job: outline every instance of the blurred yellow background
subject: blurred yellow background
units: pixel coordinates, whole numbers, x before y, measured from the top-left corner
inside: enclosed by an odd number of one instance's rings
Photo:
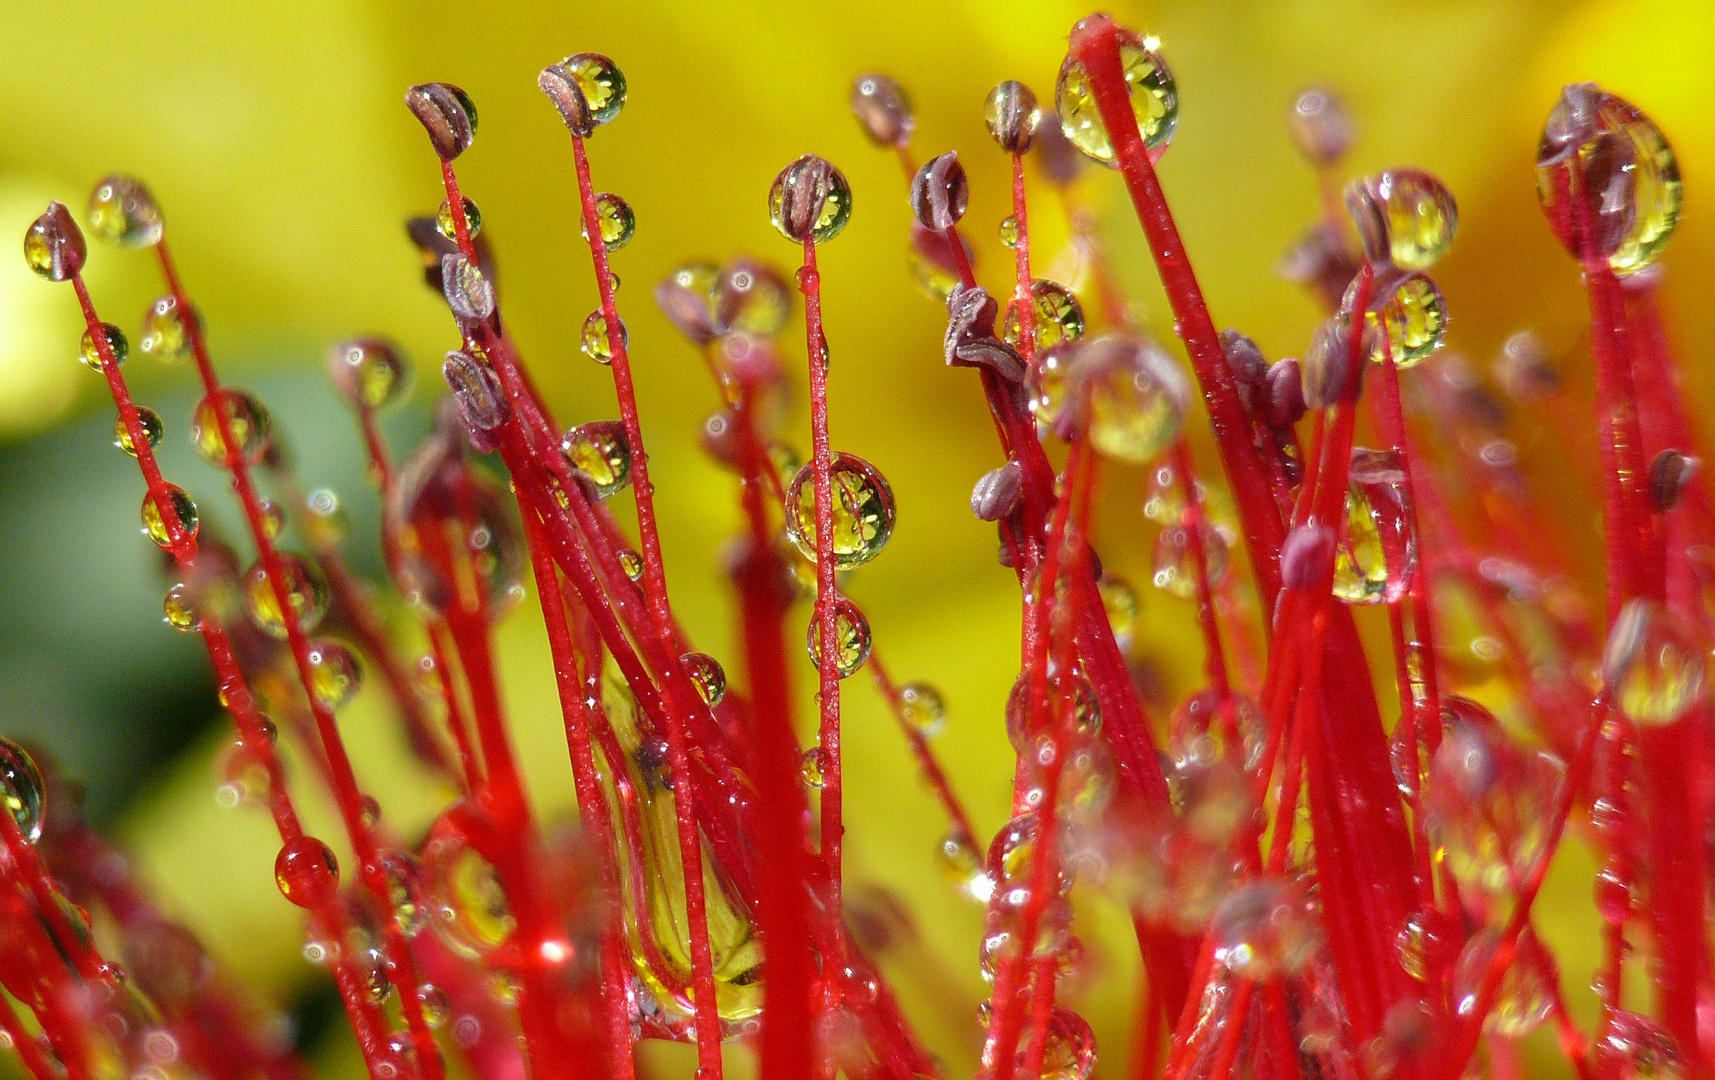
[[[999,459],[974,378],[940,363],[941,309],[918,293],[903,267],[908,217],[897,163],[866,143],[846,108],[852,77],[876,69],[900,79],[918,107],[917,155],[959,149],[973,182],[967,229],[991,284],[1010,273],[994,228],[1007,212],[1006,164],[981,127],[982,97],[997,80],[1018,77],[1049,98],[1069,27],[1087,9],[1063,2],[457,3],[446,0],[301,0],[277,5],[151,0],[9,0],[0,13],[0,224],[18,236],[50,197],[80,207],[95,179],[115,168],[145,177],[165,207],[174,249],[226,373],[276,407],[313,483],[339,484],[358,522],[374,525],[353,436],[320,374],[321,348],[339,336],[376,330],[402,340],[424,374],[401,431],[419,430],[454,329],[422,278],[400,224],[440,203],[436,162],[400,99],[408,84],[443,79],[465,87],[480,108],[480,131],[459,172],[497,248],[505,317],[563,421],[613,416],[609,374],[579,354],[575,339],[596,297],[578,225],[568,138],[534,81],[542,65],[585,49],[612,55],[630,83],[625,112],[590,143],[597,187],[624,195],[638,216],[637,238],[616,257],[676,606],[703,646],[725,661],[735,655],[719,552],[736,519],[732,485],[697,450],[696,432],[717,401],[695,355],[653,310],[648,289],[679,262],[747,251],[785,262],[794,252],[767,224],[765,193],[778,168],[811,150],[839,164],[855,188],[855,218],[824,255],[835,445],[871,459],[891,479],[902,513],[890,550],[852,584],[898,677],[937,683],[953,715],[939,746],[983,830],[1001,825],[1011,765],[1000,709],[1016,668],[1016,585],[994,561],[994,535],[966,510],[970,483]],[[1715,334],[1715,230],[1701,208],[1715,156],[1715,5],[1706,0],[1366,3],[1349,0],[1115,4],[1121,22],[1160,37],[1182,94],[1179,132],[1160,170],[1218,323],[1250,332],[1270,356],[1296,355],[1319,317],[1309,299],[1274,275],[1281,253],[1315,215],[1314,182],[1284,133],[1293,92],[1315,82],[1344,93],[1361,130],[1352,171],[1409,163],[1441,175],[1461,201],[1461,236],[1438,274],[1453,313],[1450,345],[1484,362],[1508,333],[1532,325],[1556,348],[1579,350],[1585,311],[1572,262],[1554,244],[1535,205],[1530,167],[1540,124],[1562,82],[1597,80],[1650,112],[1676,146],[1687,187],[1685,219],[1667,255],[1669,300],[1697,402],[1715,392],[1703,355]],[[188,914],[220,954],[274,994],[289,995],[310,976],[297,954],[297,913],[273,892],[267,822],[215,809],[210,760],[222,741],[190,644],[159,625],[152,551],[132,531],[141,487],[129,462],[105,447],[111,408],[97,379],[73,360],[80,328],[69,292],[35,281],[15,255],[0,260],[1,549],[12,553],[0,607],[0,730],[28,732],[96,781],[94,796],[173,907]],[[924,947],[890,965],[907,1003],[956,1074],[972,1068],[978,911],[946,888],[932,857],[942,825],[877,697],[858,679],[847,710],[848,875],[895,889],[919,916]],[[571,791],[539,621],[528,604],[502,630],[512,716],[540,804],[563,810]],[[407,767],[369,695],[344,718],[364,781],[408,834],[443,798]],[[1083,1001],[1110,1075],[1122,1067],[1132,970],[1121,919],[1090,904],[1099,981]],[[1080,196],[1100,211],[1131,297],[1164,337],[1172,328],[1116,178],[1086,176]],[[162,408],[179,480],[208,507],[220,501],[222,482],[182,447],[192,399],[187,372],[130,365],[138,395]],[[1116,472],[1099,535],[1107,564],[1146,586],[1148,543],[1137,512],[1140,473]],[[145,258],[97,249],[88,276],[104,315],[130,332],[157,289]],[[1187,607],[1166,595],[1146,595],[1140,649],[1160,659],[1176,695],[1195,689]],[[1544,932],[1584,956],[1588,870],[1571,873]],[[1044,268],[1066,235],[1058,202],[1038,186],[1031,219]],[[1592,509],[1561,493],[1576,546],[1593,542]],[[1582,1002],[1587,964],[1568,960],[1569,991]],[[149,686],[155,707],[138,711],[134,687]]]

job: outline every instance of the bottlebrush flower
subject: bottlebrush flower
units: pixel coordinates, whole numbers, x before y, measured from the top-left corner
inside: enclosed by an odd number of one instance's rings
[[[1494,378],[1539,419],[1510,419],[1494,388],[1441,348],[1454,311],[1434,277],[1459,225],[1453,192],[1431,173],[1395,168],[1340,181],[1352,130],[1327,92],[1299,99],[1292,125],[1324,188],[1321,220],[1285,264],[1326,310],[1291,360],[1215,323],[1159,178],[1188,100],[1160,45],[1098,14],[1074,25],[1047,112],[1015,83],[991,92],[984,118],[1011,170],[1006,267],[982,288],[967,222],[978,187],[956,153],[922,164],[906,89],[881,76],[860,77],[852,100],[863,130],[903,166],[914,277],[947,308],[944,361],[992,414],[1000,459],[970,496],[1022,598],[1001,731],[1017,756],[1009,821],[992,835],[973,823],[930,738],[946,708],[932,683],[896,683],[888,634],[860,604],[868,571],[898,525],[894,486],[862,455],[886,405],[831,397],[849,364],[825,303],[849,269],[833,254],[863,196],[834,160],[804,153],[755,194],[792,254],[782,270],[754,257],[681,265],[653,291],[663,314],[702,353],[718,403],[701,441],[738,485],[739,536],[721,562],[738,607],[736,642],[720,651],[674,599],[656,497],[668,484],[633,378],[638,289],[621,294],[613,256],[639,227],[629,202],[596,186],[631,86],[606,55],[580,52],[546,68],[538,82],[572,139],[568,180],[599,296],[567,343],[610,370],[618,415],[560,427],[529,366],[466,169],[484,145],[474,98],[452,83],[419,83],[405,97],[440,163],[443,202],[408,230],[452,319],[440,373],[449,391],[422,446],[396,458],[376,415],[402,395],[405,361],[384,339],[352,338],[328,356],[382,501],[381,559],[405,607],[377,601],[348,567],[324,496],[305,492],[263,401],[222,381],[148,189],[117,173],[98,184],[84,219],[97,238],[152,252],[163,282],[138,350],[195,364],[194,445],[230,479],[256,559],[247,568],[155,450],[167,423],[132,397],[127,340],[80,276],[89,256],[76,218],[57,202],[29,228],[23,253],[38,277],[71,284],[87,327],[80,351],[119,407],[115,439],[146,479],[141,523],[171,565],[166,621],[201,638],[239,737],[224,759],[224,798],[265,808],[277,835],[274,884],[305,913],[307,957],[328,968],[367,1069],[380,1080],[442,1075],[445,1044],[478,1074],[633,1074],[638,1043],[690,1043],[703,1078],[721,1075],[723,1041],[752,1045],[765,1076],[941,1074],[896,987],[946,978],[945,958],[909,952],[915,930],[889,893],[853,887],[844,806],[864,775],[841,748],[860,671],[872,676],[946,819],[941,855],[981,914],[983,1075],[1089,1077],[1102,1051],[1079,994],[1091,971],[1128,954],[1088,929],[1099,911],[1131,917],[1145,977],[1130,1007],[1136,1072],[1456,1076],[1473,1055],[1501,1075],[1538,1028],[1584,1076],[1694,1074],[1708,1055],[1698,1025],[1707,990],[1706,499],[1657,293],[1681,198],[1677,158],[1651,118],[1594,84],[1570,83],[1552,102],[1536,153],[1538,199],[1588,290],[1596,436],[1580,444],[1557,358],[1527,336],[1508,339]],[[235,1014],[221,969],[141,891],[80,815],[65,774],[5,745],[6,987],[46,1034],[0,1011],[27,1069],[82,1077],[145,1069],[287,1073],[299,1067],[266,1022]],[[530,794],[495,628],[526,611],[543,617],[579,826],[555,829]],[[1533,422],[1584,446],[1603,511],[1603,603],[1579,602],[1578,554],[1518,466],[1520,426]],[[1561,990],[1569,969],[1535,901],[1571,821],[1596,850],[1597,1016],[1579,1023]],[[347,735],[367,669],[423,773],[450,791],[429,822],[385,815]],[[1116,168],[1158,272],[1196,391],[1159,327],[1127,305],[1116,267],[1134,226],[1092,227],[1079,154]],[[1127,475],[1156,530],[1151,577],[1187,614],[1142,613],[1106,525]],[[1058,191],[1070,237],[1069,284],[1045,278],[1041,195]],[[810,454],[799,460],[780,434],[795,355],[808,371]],[[1167,623],[1194,626],[1196,647],[1149,645]],[[797,680],[815,685],[811,722],[793,730]],[[299,813],[317,786],[332,792],[332,819]],[[1653,997],[1651,1019],[1621,992],[1642,974]],[[1199,395],[1215,435],[1193,445]],[[105,913],[94,935],[69,897]]]

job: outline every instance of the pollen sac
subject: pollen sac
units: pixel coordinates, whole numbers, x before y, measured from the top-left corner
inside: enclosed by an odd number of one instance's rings
[[[909,144],[915,127],[915,119],[908,96],[900,85],[888,76],[873,73],[859,76],[852,86],[851,107],[866,135],[878,146],[884,148],[903,148]]]
[[[1300,362],[1287,357],[1270,365],[1263,380],[1261,417],[1271,426],[1277,429],[1289,429],[1303,416],[1307,408],[1304,390],[1304,382]]]
[[[478,117],[475,105],[463,90],[449,83],[429,83],[412,86],[406,93],[406,105],[425,129],[436,153],[444,161],[454,160],[471,145],[477,128]]]
[[[486,278],[480,269],[461,254],[448,254],[442,260],[441,278],[444,298],[455,317],[466,322],[477,322],[488,318],[495,311],[496,299],[494,287]]]
[[[52,201],[44,213],[35,220],[27,230],[23,247],[26,262],[37,275],[49,281],[66,281],[80,273],[86,261],[87,249],[84,237],[68,209],[60,202]]]
[[[1166,352],[1143,338],[1122,334],[1104,334],[1083,345],[1074,355],[1069,380],[1068,405],[1056,420],[1056,432],[1064,437],[1082,431],[1097,451],[1113,459],[1141,464],[1160,456],[1179,436],[1191,395],[1188,381]]]
[[[971,498],[971,509],[979,520],[995,522],[1003,519],[1016,508],[1022,488],[1022,468],[1016,460],[982,475],[974,486]]]
[[[984,114],[985,123],[990,134],[1003,151],[1015,155],[1022,155],[1030,149],[1042,117],[1036,96],[1028,86],[1015,80],[1007,80],[996,85],[985,99]]]
[[[1544,126],[1536,166],[1538,196],[1556,236],[1575,257],[1591,256],[1604,259],[1615,274],[1626,277],[1651,265],[1676,229],[1683,194],[1677,160],[1664,135],[1646,115],[1626,101],[1589,83],[1565,86]]]
[[[1074,53],[1068,55],[1060,70],[1056,96],[1060,126],[1068,141],[1085,156],[1108,167],[1118,167],[1114,143],[1101,116],[1090,72],[1076,55],[1079,40],[1113,32],[1117,40],[1119,67],[1140,138],[1154,157],[1164,152],[1175,130],[1178,108],[1177,88],[1173,75],[1157,51],[1158,43],[1112,25],[1107,16],[1093,15],[1080,22],[1073,30]]]
[[[1313,87],[1300,93],[1294,101],[1289,118],[1292,134],[1300,149],[1310,161],[1319,166],[1333,165],[1344,157],[1353,140],[1354,134],[1351,119],[1342,101],[1330,91]]]
[[[1700,642],[1683,619],[1654,601],[1636,598],[1624,605],[1610,632],[1604,658],[1604,674],[1612,704],[1633,723],[1645,727],[1663,726],[1681,719],[1704,701],[1707,672],[1707,646]]]
[[[918,222],[926,229],[942,232],[952,228],[963,216],[968,205],[969,189],[967,177],[956,153],[950,151],[932,159],[920,168],[913,178],[909,195],[912,211]]]
[[[698,263],[680,267],[656,285],[653,296],[658,307],[670,323],[695,346],[706,346],[720,336],[721,330],[714,306],[713,291],[721,273],[714,265]]]
[[[1365,313],[1365,352],[1370,362],[1380,365],[1390,360],[1401,370],[1416,366],[1439,349],[1444,338],[1449,318],[1445,300],[1438,286],[1426,274],[1386,267],[1375,274],[1369,305]],[[1342,301],[1341,318],[1350,319],[1359,284],[1355,279]]]
[[[836,596],[831,599],[835,609],[834,669],[840,679],[848,678],[860,670],[869,657],[872,647],[872,639],[870,625],[861,610],[847,598]],[[822,661],[820,619],[812,618],[806,634],[806,648],[812,663],[819,669]]]
[[[148,188],[139,180],[122,174],[113,174],[103,179],[91,193],[87,209],[87,221],[92,232],[102,241],[124,248],[141,248],[157,244],[163,236],[163,218],[158,205]]]
[[[769,193],[769,211],[772,222],[784,237],[796,243],[814,242],[824,243],[836,237],[849,222],[852,206],[852,194],[847,180],[839,170],[822,158],[807,154],[786,167],[776,178]]]
[[[584,139],[594,133],[595,128],[611,121],[619,114],[626,98],[626,83],[623,75],[611,59],[596,53],[579,53],[545,68],[538,78],[538,86],[560,112],[565,123],[574,136]]]
[[[1343,200],[1362,242],[1366,259],[1375,264],[1388,263],[1405,270],[1426,270],[1443,256],[1454,238],[1458,222],[1457,207],[1453,195],[1435,176],[1417,170],[1390,170],[1356,181],[1347,187]]]
[[[1336,541],[1332,530],[1325,525],[1314,521],[1307,521],[1291,529],[1281,547],[1280,566],[1283,585],[1287,588],[1308,591],[1327,590],[1334,568]]]
[[[327,367],[330,379],[338,391],[354,407],[362,409],[380,409],[393,405],[402,399],[409,389],[411,369],[402,352],[394,343],[381,338],[356,338],[335,345],[327,354]]]
[[[448,255],[461,253],[456,243],[441,233],[437,217],[424,216],[407,219],[405,226],[407,234],[423,261],[424,280],[428,287],[437,292],[443,292],[443,261]],[[478,266],[484,276],[492,285],[496,280],[492,248],[486,235],[472,233],[472,243]]]
[[[1336,552],[1332,593],[1346,603],[1362,605],[1399,602],[1406,595],[1417,572],[1419,553],[1402,463],[1395,452],[1353,448],[1346,505],[1347,525]]]
[[[1699,459],[1670,448],[1662,450],[1652,459],[1648,471],[1648,488],[1652,504],[1658,513],[1665,513],[1676,506],[1685,487],[1698,473],[1701,463]]]
[[[511,409],[497,376],[488,367],[469,355],[455,350],[448,353],[443,368],[443,375],[451,389],[458,413],[473,448],[484,453],[492,452],[499,446],[498,431],[510,415]]]
[[[595,421],[569,430],[562,439],[561,450],[567,461],[593,488],[598,498],[606,498],[623,489],[630,481],[632,464],[630,447],[622,424],[617,421]]]
[[[897,520],[893,492],[882,474],[865,460],[847,453],[835,453],[830,472],[833,532],[831,546],[835,566],[842,570],[853,569],[874,559],[886,544]],[[787,536],[812,563],[819,557],[813,462],[802,466],[789,485],[785,498]]]

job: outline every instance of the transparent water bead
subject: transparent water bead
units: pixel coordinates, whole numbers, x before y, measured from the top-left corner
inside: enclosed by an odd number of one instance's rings
[[[86,218],[92,233],[105,242],[124,248],[140,248],[157,244],[162,239],[164,223],[159,206],[146,186],[135,178],[115,173],[103,179],[92,191],[88,204]]]
[[[310,667],[310,689],[319,703],[327,709],[336,710],[348,703],[356,694],[362,683],[362,668],[354,653],[342,643],[329,640],[316,640],[309,643],[308,656]]]
[[[1086,331],[1086,318],[1081,305],[1070,288],[1057,282],[1038,278],[1031,285],[1031,307],[1036,347],[1038,351],[1049,349],[1062,342],[1079,340]],[[1021,341],[1018,303],[1009,300],[1002,322],[1001,333],[1005,341],[1017,348]]]
[[[680,665],[692,681],[703,701],[710,706],[718,705],[726,694],[726,678],[723,667],[712,657],[702,652],[687,652],[679,658]]]
[[[1397,369],[1408,369],[1424,361],[1440,348],[1445,336],[1449,317],[1445,299],[1436,283],[1423,273],[1384,266],[1376,272],[1365,314],[1365,342],[1368,348],[1368,360],[1382,365],[1390,355]],[[1355,277],[1343,297],[1340,314],[1348,327],[1361,279]]]
[[[444,199],[437,212],[435,219],[436,231],[446,240],[456,242],[457,236],[457,220],[450,201]],[[473,238],[482,230],[482,216],[479,208],[470,198],[460,196],[468,233]]]
[[[1179,106],[1175,78],[1158,52],[1160,41],[1121,30],[1118,46],[1120,67],[1130,98],[1132,111],[1145,147],[1157,154],[1164,151],[1174,134]],[[1069,54],[1060,68],[1056,93],[1057,112],[1062,133],[1077,150],[1096,162],[1111,167],[1117,166],[1114,146],[1101,117],[1089,75],[1081,62]]]
[[[1702,703],[1706,695],[1708,648],[1682,618],[1653,601],[1637,598],[1624,605],[1610,633],[1604,657],[1604,674],[1614,703],[1626,717],[1639,726],[1659,726],[1673,723]]]
[[[1553,976],[1552,961],[1539,943],[1526,933],[1517,940],[1516,953],[1501,980],[1491,1008],[1483,1022],[1485,1032],[1503,1037],[1514,1038],[1528,1034],[1541,1025],[1551,1012],[1553,999],[1549,981]],[[1452,976],[1452,999],[1458,1016],[1469,1018],[1476,1013],[1482,981],[1503,940],[1503,931],[1488,927],[1473,936],[1462,951]]]
[[[1181,599],[1194,599],[1198,594],[1198,567],[1191,525],[1173,524],[1161,529],[1157,535],[1152,555],[1152,581],[1154,585]],[[1229,545],[1221,531],[1204,522],[1197,527],[1210,588],[1214,588],[1224,581],[1229,568]]]
[[[277,886],[286,899],[301,907],[314,907],[332,900],[338,894],[339,874],[337,860],[327,845],[313,837],[301,835],[283,846],[276,858],[275,875]]]
[[[771,187],[768,200],[770,219],[784,237],[799,244],[810,238],[817,243],[825,243],[838,236],[850,220],[852,209],[852,190],[842,172],[825,161],[812,155],[805,155],[780,172]]]
[[[151,450],[158,447],[164,435],[164,424],[157,412],[145,406],[136,406],[138,425],[142,432],[146,444]],[[129,456],[137,457],[138,451],[131,434],[131,430],[122,417],[117,417],[114,424],[114,441],[116,446]]]
[[[331,380],[353,406],[381,409],[396,403],[404,397],[410,386],[411,370],[403,353],[391,342],[376,338],[358,338],[339,343],[332,348],[327,357],[327,366]]]
[[[1566,86],[1544,125],[1536,167],[1537,192],[1554,233],[1575,257],[1581,256],[1577,224],[1580,216],[1570,201],[1574,193],[1583,193],[1595,251],[1617,275],[1628,276],[1652,264],[1676,229],[1683,193],[1676,156],[1660,130],[1645,114],[1626,101],[1591,84]]]
[[[1626,1010],[1617,1010],[1612,1015],[1602,1036],[1591,1048],[1591,1059],[1596,1076],[1604,1080],[1681,1080],[1688,1075],[1688,1063],[1674,1038],[1660,1023],[1644,1015]]]
[[[223,467],[227,461],[227,444],[224,437],[229,434],[233,441],[232,449],[246,465],[255,466],[266,455],[272,440],[272,424],[270,415],[260,401],[246,391],[232,388],[223,388],[218,392],[226,430],[222,431],[221,416],[216,410],[216,397],[206,396],[195,409],[191,429],[191,437],[199,453],[212,464]]]
[[[1215,958],[1237,976],[1259,981],[1297,974],[1305,968],[1321,946],[1321,931],[1308,899],[1298,884],[1282,878],[1264,878],[1241,885],[1224,899],[1214,914],[1210,932],[1215,945]]]
[[[1443,705],[1444,740],[1430,761],[1422,795],[1426,827],[1436,857],[1463,887],[1497,896],[1507,896],[1532,869],[1547,847],[1549,826],[1563,771],[1557,759],[1519,747],[1481,705],[1451,694]]]
[[[177,518],[180,529],[187,538],[193,538],[197,535],[199,523],[198,511],[195,503],[187,493],[175,485],[166,484],[165,494],[173,516]],[[141,517],[145,534],[160,547],[169,549],[172,545],[172,534],[152,493],[145,494],[141,508]]]
[[[327,613],[329,599],[328,587],[321,575],[305,557],[289,552],[279,552],[278,563],[283,572],[286,601],[297,624],[305,632],[313,631]],[[287,621],[271,578],[263,562],[257,561],[245,574],[243,587],[246,610],[252,622],[270,636],[283,640],[288,636]]]
[[[1084,736],[1093,736],[1101,730],[1101,712],[1094,688],[1085,677],[1074,671],[1052,673],[1044,679],[1044,700],[1047,710],[1045,715],[1035,716],[1032,702],[1033,678],[1028,672],[1019,676],[1009,694],[1005,710],[1007,732],[1015,751],[1026,754],[1031,744],[1030,737],[1035,732],[1048,730],[1064,721],[1069,724],[1072,732]]]
[[[611,365],[615,354],[606,317],[601,310],[595,310],[587,317],[582,326],[580,337],[580,349],[587,356],[603,365]],[[619,344],[621,348],[629,348],[629,334],[624,322],[620,319],[618,331]]]
[[[834,667],[837,675],[843,679],[855,674],[869,658],[872,646],[870,625],[861,610],[845,597],[838,597],[833,600],[835,607],[835,658]],[[819,618],[812,617],[806,632],[806,648],[812,663],[819,669],[821,665],[821,626]]]
[[[1353,448],[1346,505],[1347,526],[1336,550],[1333,594],[1347,604],[1378,604],[1399,602],[1408,592],[1417,568],[1419,543],[1411,527],[1403,467],[1393,450],[1383,451]]]
[[[34,844],[41,836],[44,820],[47,794],[45,784],[40,771],[27,751],[12,739],[0,736],[0,797],[26,840]]]
[[[632,238],[635,232],[635,215],[627,202],[621,196],[603,191],[595,197],[595,206],[597,226],[603,243],[610,252],[624,247]],[[580,232],[584,239],[589,239],[587,226],[580,226]]]
[[[1443,256],[1453,241],[1458,219],[1456,203],[1450,191],[1435,176],[1416,170],[1388,170],[1351,183],[1344,194],[1347,210],[1361,238],[1366,259],[1375,264],[1390,263],[1404,270],[1426,270]]]
[[[1180,435],[1191,394],[1190,384],[1171,357],[1146,339],[1124,334],[1103,334],[1086,343],[1074,353],[1070,374],[1068,403],[1073,415],[1062,412],[1058,426],[1083,428],[1093,448],[1106,457],[1135,464],[1149,463],[1166,451]]]
[[[629,443],[622,423],[618,421],[596,421],[572,428],[561,441],[561,451],[571,467],[588,480],[599,498],[606,498],[623,489],[630,482],[631,458]]]
[[[168,295],[156,300],[144,315],[138,346],[142,353],[167,364],[178,364],[188,361],[193,355],[190,331],[176,297]],[[191,320],[200,331],[201,317],[192,309]]]
[[[457,806],[437,822],[422,850],[422,893],[430,928],[453,952],[470,959],[481,959],[501,946],[517,926],[493,865],[447,820],[461,810]]]
[[[122,330],[116,325],[109,323],[102,323],[103,338],[116,365],[123,365],[129,354],[129,342]],[[79,358],[82,363],[99,373],[105,370],[100,343],[91,331],[86,330],[80,339]]]
[[[940,691],[928,683],[909,683],[900,688],[898,709],[901,717],[915,732],[926,737],[935,735],[944,727],[946,718],[945,704]]]
[[[882,474],[865,460],[850,454],[835,453],[831,464],[830,487],[832,498],[832,551],[836,568],[847,571],[873,560],[884,549],[896,523],[896,508],[892,491]],[[817,531],[815,505],[814,463],[803,465],[791,481],[785,496],[785,523],[787,535],[803,555],[813,563],[817,558]]]

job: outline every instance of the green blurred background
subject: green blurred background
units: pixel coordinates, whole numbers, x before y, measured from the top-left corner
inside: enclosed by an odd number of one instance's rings
[[[353,559],[374,572],[375,497],[363,481],[355,435],[321,374],[321,350],[340,335],[377,330],[402,340],[424,373],[410,407],[391,421],[400,451],[424,428],[441,352],[457,342],[439,299],[427,292],[400,223],[439,204],[436,164],[400,96],[415,81],[455,81],[478,102],[482,128],[459,170],[497,248],[506,319],[560,416],[569,423],[614,415],[609,375],[577,352],[576,335],[596,296],[578,229],[568,138],[533,83],[538,69],[572,51],[601,50],[621,65],[631,88],[623,115],[591,141],[597,187],[623,194],[638,215],[637,238],[617,257],[676,607],[705,649],[732,659],[731,604],[718,555],[736,520],[732,485],[697,450],[697,427],[717,402],[695,355],[654,312],[647,290],[679,262],[747,251],[784,261],[794,254],[767,223],[764,195],[777,169],[807,150],[833,159],[855,187],[854,223],[824,254],[835,444],[877,463],[898,493],[901,524],[887,553],[852,584],[898,677],[936,682],[952,707],[940,747],[982,830],[1002,823],[1011,761],[999,718],[1015,668],[1016,588],[966,504],[970,483],[999,458],[973,377],[940,364],[941,309],[918,293],[904,269],[908,218],[897,164],[863,140],[845,105],[852,76],[873,68],[898,77],[917,103],[919,157],[958,148],[973,180],[969,230],[988,280],[1005,282],[1010,264],[993,231],[1007,211],[1006,163],[982,131],[980,102],[995,81],[1018,77],[1048,97],[1078,4],[1001,2],[480,4],[430,0],[295,0],[294,4],[11,0],[0,11],[0,224],[18,236],[50,197],[80,207],[95,179],[115,168],[145,177],[164,205],[176,254],[226,375],[262,396],[296,449],[305,483],[337,489],[352,517]],[[1164,2],[1115,5],[1121,22],[1160,36],[1180,84],[1180,131],[1160,171],[1219,324],[1244,328],[1273,356],[1297,354],[1318,316],[1310,300],[1274,276],[1279,256],[1315,214],[1315,184],[1284,133],[1284,111],[1296,89],[1319,82],[1343,92],[1361,128],[1352,172],[1405,163],[1437,172],[1460,198],[1462,234],[1438,275],[1454,312],[1450,345],[1484,361],[1513,329],[1535,326],[1556,349],[1580,350],[1584,310],[1572,263],[1552,242],[1535,206],[1530,169],[1537,131],[1560,83],[1595,79],[1645,108],[1674,141],[1687,183],[1686,216],[1668,255],[1670,303],[1696,401],[1711,400],[1705,345],[1715,333],[1715,233],[1701,207],[1715,152],[1715,6],[1704,0],[1368,3],[1277,0]],[[195,642],[161,624],[155,551],[135,530],[140,479],[110,444],[111,406],[99,381],[73,359],[80,327],[69,291],[34,280],[16,256],[0,260],[0,732],[38,740],[90,786],[91,812],[136,849],[141,870],[219,953],[282,1002],[314,985],[298,953],[297,913],[273,891],[268,823],[215,807],[212,759],[227,738]],[[897,891],[919,917],[923,944],[889,962],[909,1007],[957,1073],[972,1067],[978,911],[950,893],[933,862],[942,825],[879,701],[859,679],[847,709],[849,876]],[[570,787],[540,623],[526,606],[501,630],[511,714],[545,815],[570,805]],[[405,833],[425,822],[445,796],[405,762],[372,694],[342,717],[365,783]],[[188,448],[191,374],[138,359],[128,367],[138,394],[168,421],[166,467],[216,520],[232,521],[219,477]],[[1121,1066],[1132,965],[1116,913],[1086,904],[1096,976],[1084,1001],[1111,1073]],[[1131,298],[1165,337],[1171,326],[1117,181],[1106,173],[1084,179],[1079,198],[1100,212]],[[146,257],[94,250],[88,277],[103,314],[132,334],[158,288]],[[1187,607],[1164,595],[1146,595],[1138,650],[1155,658],[1174,696],[1195,689]],[[1149,538],[1136,511],[1141,473],[1114,471],[1099,543],[1109,566],[1146,585]],[[1567,946],[1569,991],[1584,1002],[1588,867],[1570,852],[1544,932]],[[1031,217],[1041,268],[1050,267],[1067,231],[1058,202],[1039,186]],[[1590,548],[1594,510],[1570,489],[1559,493],[1570,546]],[[1553,444],[1524,446],[1548,487],[1565,487]],[[339,1069],[354,1067],[335,1032],[322,1041]]]

